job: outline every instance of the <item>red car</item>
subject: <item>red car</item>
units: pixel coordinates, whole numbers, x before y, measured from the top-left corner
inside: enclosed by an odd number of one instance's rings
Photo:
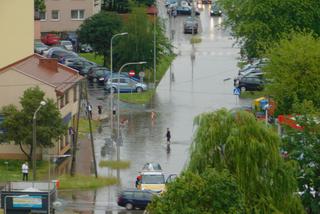
[[[59,44],[60,39],[61,38],[54,34],[47,34],[41,38],[41,40],[44,44],[49,45],[54,45]]]

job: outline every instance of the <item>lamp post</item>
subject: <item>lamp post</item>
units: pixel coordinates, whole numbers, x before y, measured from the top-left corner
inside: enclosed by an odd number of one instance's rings
[[[113,69],[113,39],[119,36],[123,36],[128,34],[127,32],[123,32],[123,33],[116,34],[112,36],[110,46],[110,71],[111,69],[110,75],[110,79],[112,79]],[[111,118],[110,119],[110,123],[111,133],[113,133],[113,90],[111,90],[110,107],[110,114]]]
[[[120,110],[119,105],[120,99],[119,101],[120,93],[120,74],[123,68],[129,65],[138,65],[145,64],[147,63],[143,61],[141,62],[136,62],[126,63],[120,67],[119,71],[118,72],[118,78],[117,97],[117,161],[120,161],[120,146],[119,142],[120,134]]]
[[[46,105],[46,102],[45,101],[41,101],[39,106],[34,113],[33,118],[33,140],[32,149],[33,149],[32,153],[32,157],[33,165],[32,163],[33,171],[33,181],[37,180],[36,179],[36,116],[38,112],[41,108],[42,106]]]

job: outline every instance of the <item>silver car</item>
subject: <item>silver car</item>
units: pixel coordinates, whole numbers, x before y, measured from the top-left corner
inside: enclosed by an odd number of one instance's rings
[[[118,84],[118,77],[110,79],[109,77],[108,81],[105,84],[105,89],[110,92],[112,92],[110,91],[117,92],[119,89],[120,91],[118,92],[137,92],[139,93],[147,90],[147,85],[134,80],[128,77],[124,77],[120,76],[120,84]]]
[[[34,52],[39,54],[43,54],[44,52],[45,51],[49,49],[49,47],[40,41],[35,41],[34,44]]]

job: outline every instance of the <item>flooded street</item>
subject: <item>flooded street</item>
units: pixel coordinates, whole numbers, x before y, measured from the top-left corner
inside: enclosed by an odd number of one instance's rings
[[[143,213],[139,211],[126,211],[116,205],[118,189],[129,187],[133,189],[136,176],[146,162],[159,162],[166,175],[173,174],[178,174],[183,170],[189,155],[189,148],[192,141],[193,131],[193,118],[203,112],[212,111],[224,107],[230,109],[240,104],[232,93],[233,89],[233,78],[238,70],[236,66],[239,49],[233,47],[234,40],[230,37],[229,33],[221,28],[222,17],[210,17],[210,5],[198,5],[200,11],[201,29],[198,35],[202,39],[201,43],[195,44],[194,49],[190,43],[191,35],[183,35],[183,20],[187,17],[179,16],[172,20],[172,27],[175,31],[173,41],[177,56],[169,70],[158,85],[154,99],[149,105],[136,105],[121,103],[121,120],[127,120],[127,124],[122,129],[123,143],[121,147],[120,158],[132,162],[129,169],[120,171],[121,187],[114,186],[102,188],[95,191],[83,192],[60,192],[60,197],[69,202],[74,201],[69,205],[77,208],[69,208],[62,213],[80,213],[70,210],[90,210],[82,213],[108,214],[115,213]],[[113,144],[106,143],[106,139],[110,137],[110,122],[104,122],[98,133],[94,134],[97,163],[103,160],[116,159],[116,151]],[[109,111],[109,100],[102,89],[93,84],[89,90],[92,106],[102,105],[105,111]],[[167,127],[171,129],[172,143],[170,153],[167,153],[165,145],[165,135]],[[117,176],[116,171],[105,168],[98,168],[98,176]],[[165,22],[169,22],[164,6],[160,10],[160,15],[166,17]],[[156,111],[156,120],[151,120],[151,111]]]

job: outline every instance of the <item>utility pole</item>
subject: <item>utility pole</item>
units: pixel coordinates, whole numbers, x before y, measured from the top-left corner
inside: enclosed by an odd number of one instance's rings
[[[83,88],[84,80],[82,80],[79,85],[79,93],[78,108],[77,119],[77,123],[75,127],[74,133],[74,137],[72,143],[72,159],[71,164],[70,175],[73,176],[75,175],[76,163],[76,156],[77,146],[79,130],[79,122],[81,110],[81,104],[83,97]]]
[[[157,23],[156,14],[157,9],[156,4],[156,0],[155,2],[155,6],[154,4],[155,9],[154,14],[154,89],[156,86],[156,21]]]
[[[98,177],[97,170],[97,166],[95,154],[95,150],[93,136],[92,131],[91,116],[89,112],[87,112],[87,115],[89,124],[90,136],[92,151],[92,155],[94,167],[95,176],[96,178]],[[87,105],[87,106],[89,105],[88,96],[88,88],[87,83],[86,81],[85,88],[85,97]]]

